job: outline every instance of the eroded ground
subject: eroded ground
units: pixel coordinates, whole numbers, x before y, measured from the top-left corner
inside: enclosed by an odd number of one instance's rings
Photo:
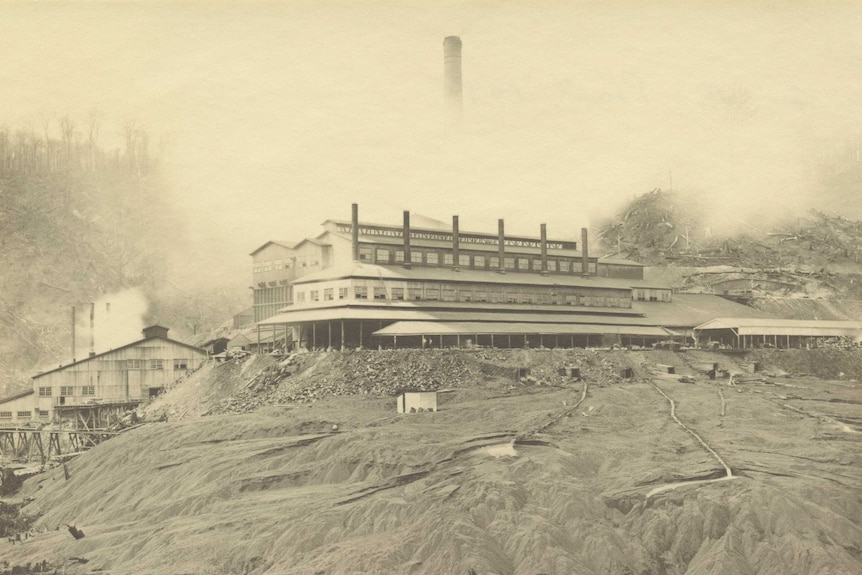
[[[329,398],[313,403],[263,407],[251,414],[198,417],[141,426],[69,462],[69,481],[60,467],[26,482],[21,496],[36,497],[26,510],[41,513],[36,530],[47,530],[21,545],[4,544],[0,558],[19,565],[46,560],[70,573],[269,573],[321,574],[366,573],[463,574],[862,573],[860,442],[862,390],[856,381],[771,376],[761,380],[711,380],[695,368],[708,361],[731,362],[727,357],[695,352],[616,352],[589,360],[562,350],[538,359],[505,356],[513,365],[530,361],[582,363],[587,380],[532,386],[490,376],[440,395],[440,412],[397,416],[394,399],[367,394]],[[636,367],[632,381],[608,376],[624,365]],[[75,541],[63,525],[74,524],[87,536]],[[688,430],[672,419],[668,398],[674,400],[676,417]],[[721,460],[731,469],[733,480],[708,481],[728,476]],[[666,375],[660,365],[673,365],[677,375]],[[679,382],[681,374],[694,378],[694,383]],[[732,369],[746,369],[739,358]]]

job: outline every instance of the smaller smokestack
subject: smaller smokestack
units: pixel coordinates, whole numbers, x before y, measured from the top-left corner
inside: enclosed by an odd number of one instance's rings
[[[411,268],[411,262],[410,229],[410,212],[405,210],[403,213],[403,234],[404,258],[403,267],[408,269]]]
[[[547,246],[547,237],[546,224],[542,223],[540,227],[541,247],[541,274],[546,275],[548,271]]]
[[[505,273],[505,265],[504,260],[505,254],[504,243],[505,245],[504,224],[504,220],[499,218],[498,223],[498,248],[499,266],[499,270],[501,273]]]
[[[95,356],[94,333],[94,325],[95,307],[95,303],[91,303],[90,306],[90,357]]]
[[[358,262],[360,258],[359,255],[359,245],[358,214],[358,204],[354,203],[352,206],[351,233],[352,249],[352,255],[353,261]]]
[[[460,269],[459,261],[459,245],[460,241],[459,234],[459,215],[452,215],[452,226],[453,256],[453,264],[456,271]]]
[[[589,267],[588,244],[588,232],[587,228],[581,228],[581,240],[582,262],[581,270],[583,276],[589,276]]]
[[[72,362],[74,363],[76,360],[76,310],[75,306],[72,306],[71,311],[71,346]]]

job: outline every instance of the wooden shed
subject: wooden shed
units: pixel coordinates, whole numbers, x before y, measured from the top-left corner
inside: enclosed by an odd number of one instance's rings
[[[110,411],[131,409],[157,395],[168,385],[200,367],[207,357],[205,350],[167,338],[168,329],[161,326],[151,326],[143,330],[144,338],[115,349],[91,356],[85,359],[33,376],[33,390],[35,394],[35,406],[41,412],[50,411],[52,420],[71,415],[77,420],[82,417],[85,422]]]

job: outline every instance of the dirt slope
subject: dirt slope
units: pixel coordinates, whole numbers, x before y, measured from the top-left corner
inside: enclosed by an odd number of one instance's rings
[[[779,354],[740,357],[706,353],[573,352],[491,352],[488,360],[453,351],[452,365],[497,365],[500,369],[440,395],[440,412],[396,416],[394,398],[367,393],[322,398],[315,402],[263,407],[251,414],[207,416],[149,424],[103,444],[70,462],[68,482],[60,468],[25,482],[23,495],[36,497],[26,510],[43,513],[36,526],[48,530],[20,545],[2,544],[0,558],[15,564],[47,560],[71,573],[166,573],[341,574],[345,573],[504,574],[858,573],[862,568],[862,480],[859,475],[862,390],[855,381],[776,377],[729,386],[727,380],[711,381],[694,369],[716,360],[725,369],[744,371],[752,360],[777,373],[790,357]],[[584,364],[588,392],[582,404],[583,381],[527,386],[503,377],[509,365],[532,364],[535,374],[560,362]],[[723,466],[670,417],[668,402],[653,385],[675,400],[677,416],[728,462],[735,479],[686,485],[647,496],[670,483],[723,476]],[[695,384],[661,373],[660,363],[697,379]],[[615,374],[622,366],[634,366],[637,377],[625,381]],[[346,358],[308,357],[321,369]],[[62,526],[70,522],[87,535],[75,541]],[[862,355],[846,352],[845,367],[862,365]]]

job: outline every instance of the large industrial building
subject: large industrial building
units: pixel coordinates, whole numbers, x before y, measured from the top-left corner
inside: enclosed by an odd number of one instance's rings
[[[643,266],[635,262],[590,256],[586,230],[582,230],[581,241],[549,239],[543,224],[537,237],[506,235],[504,221],[499,219],[497,234],[460,230],[458,216],[453,216],[451,226],[427,220],[414,226],[407,211],[400,226],[359,222],[358,208],[354,203],[351,220],[326,220],[321,235],[295,243],[270,241],[253,252],[254,308],[259,333],[286,347],[296,345],[310,349],[487,345],[507,347],[538,347],[648,344],[674,336],[674,332],[656,324],[642,306],[673,306],[672,289],[643,280]],[[691,328],[701,321],[685,324]]]
[[[0,425],[18,425],[34,422],[50,423],[65,420],[73,421],[84,427],[99,428],[105,427],[119,414],[152,399],[169,384],[199,368],[207,358],[206,351],[169,338],[167,327],[151,326],[143,330],[143,338],[99,354],[91,353],[88,357],[33,376],[33,390],[0,400]]]

